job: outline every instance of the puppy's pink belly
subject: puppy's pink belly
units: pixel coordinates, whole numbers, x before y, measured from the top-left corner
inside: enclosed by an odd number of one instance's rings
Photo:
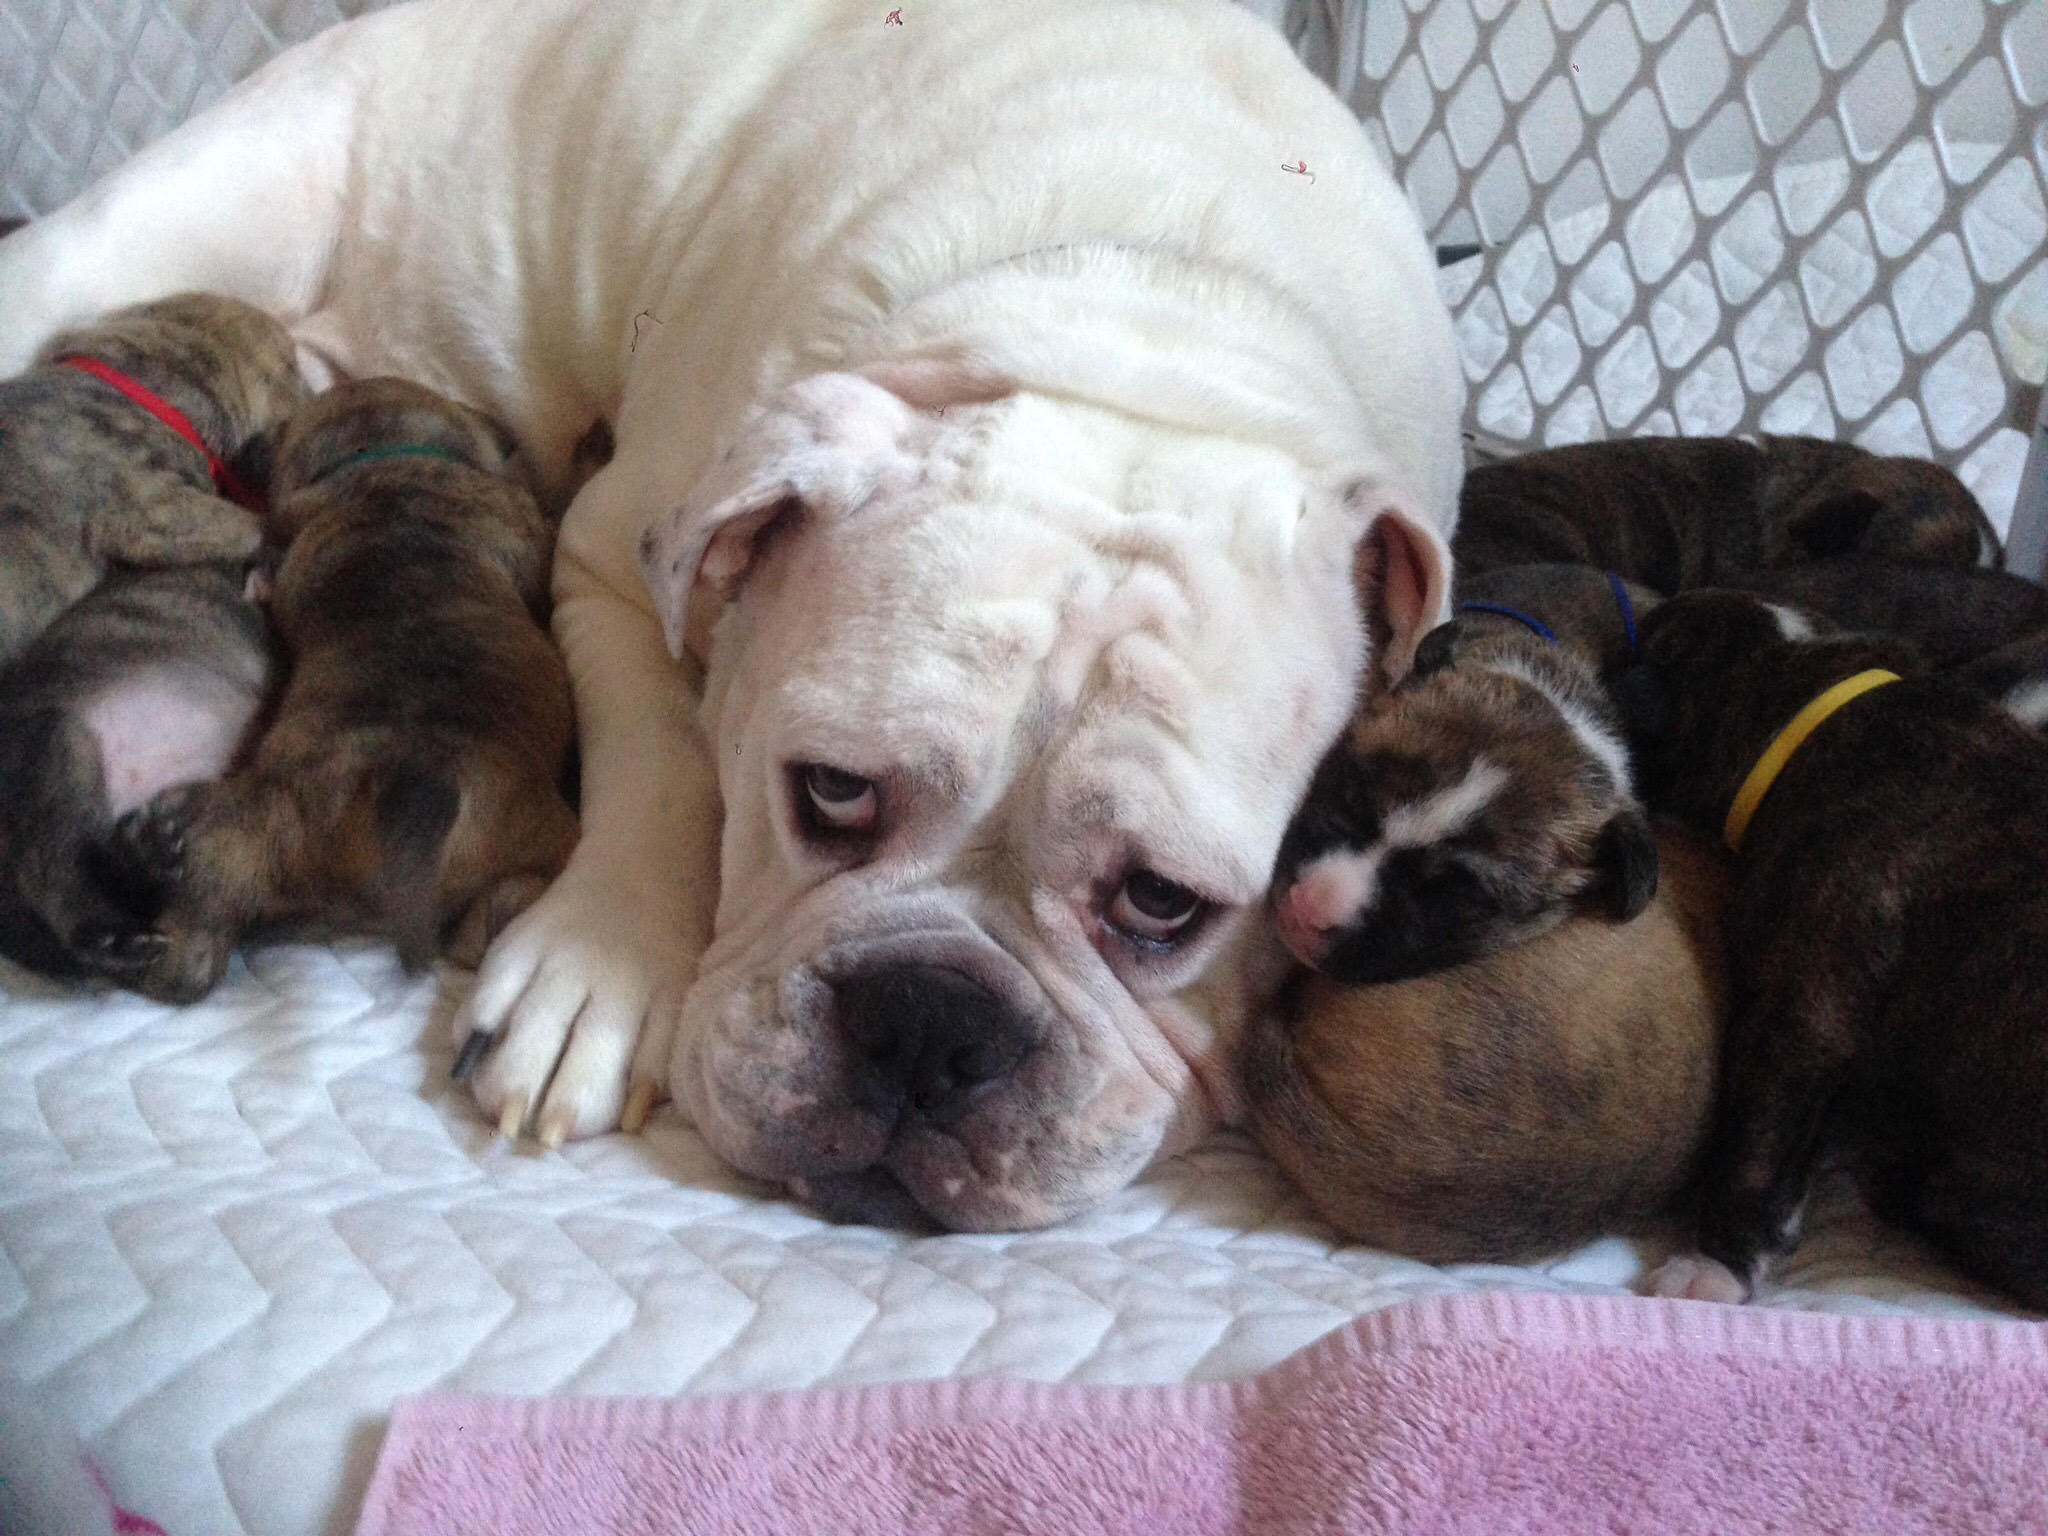
[[[220,777],[225,772],[258,704],[256,693],[213,674],[172,666],[128,678],[89,701],[81,719],[97,740],[102,760],[104,791],[114,817],[145,804],[164,789]]]

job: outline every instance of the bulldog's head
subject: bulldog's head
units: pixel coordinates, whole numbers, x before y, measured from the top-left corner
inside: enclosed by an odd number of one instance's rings
[[[687,502],[648,533],[642,558],[673,649],[697,648],[708,669],[703,724],[718,761],[726,818],[715,936],[683,1008],[670,1088],[717,1152],[846,1218],[988,1230],[1039,1226],[1088,1207],[1234,1110],[1226,1037],[1186,994],[1219,965],[1243,916],[1261,902],[1281,834],[1319,756],[1349,715],[1367,647],[1395,675],[1445,607],[1446,546],[1396,488],[1371,475],[1312,485],[1290,459],[1262,447],[1165,431],[1094,407],[897,373],[886,380],[828,373],[789,387],[754,418]]]

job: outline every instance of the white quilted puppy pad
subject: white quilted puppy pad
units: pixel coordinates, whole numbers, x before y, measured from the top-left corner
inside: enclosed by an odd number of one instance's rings
[[[174,1011],[125,994],[69,997],[12,976],[0,994],[0,1364],[93,1450],[123,1505],[179,1536],[242,1531],[277,1536],[349,1529],[393,1399],[417,1392],[665,1394],[983,1375],[1113,1384],[1215,1379],[1259,1371],[1351,1317],[1407,1297],[1480,1288],[1619,1291],[1662,1251],[1612,1240],[1539,1267],[1433,1267],[1332,1241],[1259,1154],[1229,1135],[1166,1165],[1089,1217],[1043,1233],[926,1237],[831,1225],[728,1172],[664,1109],[641,1138],[609,1137],[551,1155],[497,1145],[465,1096],[449,1086],[446,1016],[463,978],[405,977],[381,947],[262,950],[205,1004]],[[1764,1304],[1833,1310],[1978,1314],[1996,1309],[1837,1192],[1820,1202],[1798,1262]]]

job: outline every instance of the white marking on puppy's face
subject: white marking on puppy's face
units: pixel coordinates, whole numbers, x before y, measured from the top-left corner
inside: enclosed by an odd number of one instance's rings
[[[1508,774],[1481,754],[1475,757],[1461,780],[1417,802],[1396,807],[1384,818],[1381,845],[1387,849],[1423,847],[1455,836],[1479,817],[1507,782]]]
[[[1806,641],[1815,637],[1816,631],[1810,619],[1796,609],[1781,604],[1763,603],[1764,607],[1772,614],[1781,639],[1790,642]]]
[[[1317,965],[1328,934],[1357,924],[1376,902],[1381,871],[1389,856],[1403,848],[1420,848],[1457,835],[1479,817],[1509,779],[1505,771],[1481,756],[1474,759],[1461,780],[1413,803],[1393,807],[1382,820],[1378,839],[1364,848],[1338,847],[1320,855],[1296,871],[1277,899],[1274,915],[1283,941],[1303,964]]]
[[[1041,1225],[1093,1204],[1215,1123],[1228,1103],[1233,1024],[1191,1004],[1247,909],[1262,899],[1281,835],[1317,760],[1348,714],[1364,647],[1351,590],[1351,553],[1296,470],[1278,455],[1027,397],[904,419],[913,473],[841,478],[863,492],[852,505],[812,507],[755,562],[711,641],[703,721],[717,754],[726,814],[716,932],[684,1005],[670,1087],[715,1150],[746,1171],[841,1196],[840,1213],[888,1209],[889,1189],[946,1226],[982,1230]],[[1483,805],[1484,785],[1452,792],[1424,820],[1451,821]],[[817,797],[864,806],[856,831],[820,822]],[[870,1018],[869,998],[892,987],[905,1001]],[[926,1008],[934,989],[970,999],[956,1009]]]

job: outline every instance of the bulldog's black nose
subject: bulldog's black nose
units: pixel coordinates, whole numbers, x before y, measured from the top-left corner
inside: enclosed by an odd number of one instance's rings
[[[912,964],[869,971],[842,980],[834,986],[840,1028],[852,1046],[855,1059],[853,1094],[862,1105],[892,1121],[906,1111],[941,1127],[964,1114],[986,1089],[1012,1071],[1026,1050],[1026,1025],[993,991],[956,969]]]

